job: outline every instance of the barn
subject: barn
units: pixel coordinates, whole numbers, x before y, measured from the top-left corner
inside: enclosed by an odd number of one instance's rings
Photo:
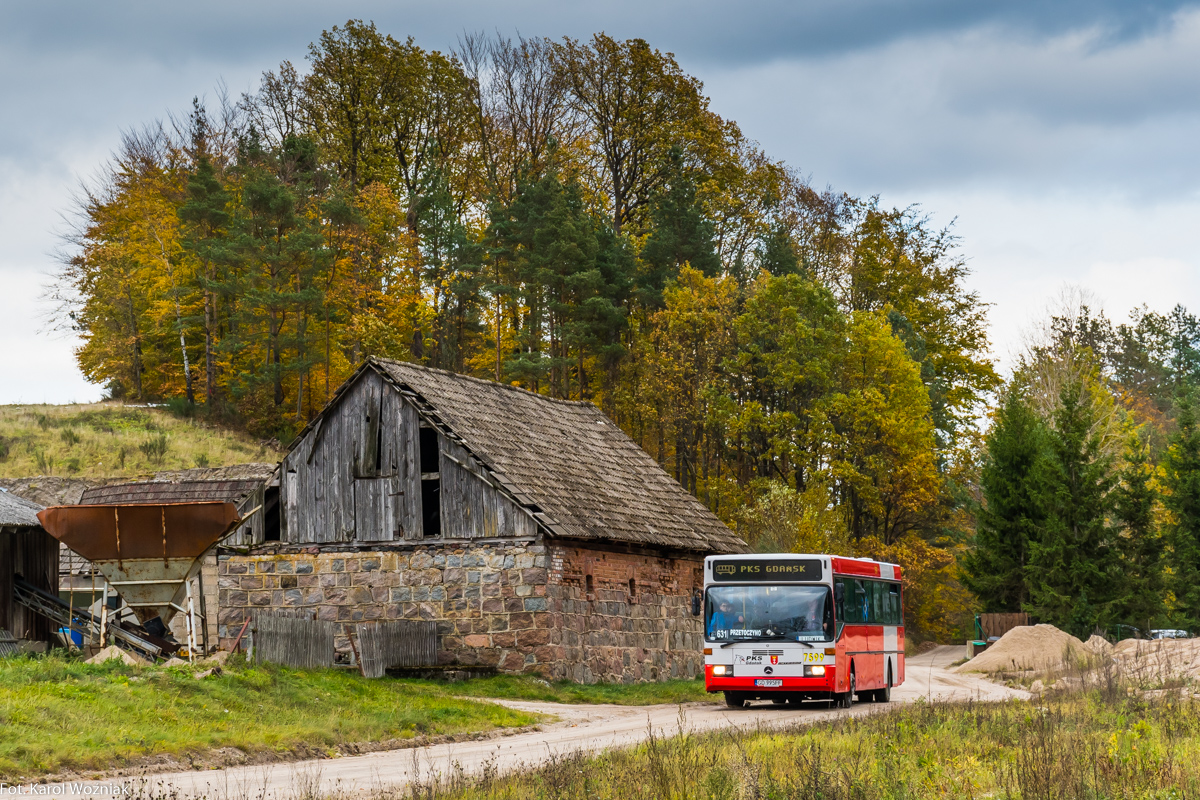
[[[0,491],[0,627],[19,640],[38,641],[52,641],[50,622],[14,601],[13,584],[18,577],[47,593],[58,594],[59,543],[42,529],[36,515],[43,507],[5,491]]]
[[[329,404],[292,443],[264,496],[278,499],[279,523],[230,541],[218,551],[219,630],[227,646],[252,611],[287,609],[334,622],[419,618],[438,622],[440,662],[586,681],[642,681],[697,675],[702,665],[700,620],[692,614],[705,554],[742,552],[746,545],[591,403],[552,399],[514,387],[396,361],[371,359],[340,387]],[[338,642],[348,656],[349,641]]]

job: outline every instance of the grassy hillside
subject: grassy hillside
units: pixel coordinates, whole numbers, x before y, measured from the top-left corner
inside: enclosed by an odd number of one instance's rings
[[[111,402],[81,405],[22,405],[0,406],[0,479],[44,475],[84,478],[135,478],[165,471],[278,460],[278,443],[262,443],[244,434],[216,427],[203,421],[178,417],[164,409]]]

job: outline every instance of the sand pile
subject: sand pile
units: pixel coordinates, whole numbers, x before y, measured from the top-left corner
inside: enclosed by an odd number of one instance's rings
[[[1009,631],[985,651],[956,669],[960,672],[980,672],[987,673],[1033,671],[1061,671],[1079,663],[1095,659],[1095,653],[1078,639],[1052,625],[1039,624],[1032,626],[1019,626]]]
[[[1087,648],[1097,655],[1107,657],[1112,655],[1114,651],[1114,645],[1104,638],[1098,635],[1094,634],[1084,643]]]
[[[1200,639],[1139,640],[1131,639],[1117,643],[1112,654],[1125,675],[1134,681],[1149,683],[1178,678],[1200,678]]]
[[[114,645],[110,645],[89,658],[86,663],[93,664],[100,664],[112,659],[117,659],[130,666],[138,666],[148,664],[146,660],[139,657]]]

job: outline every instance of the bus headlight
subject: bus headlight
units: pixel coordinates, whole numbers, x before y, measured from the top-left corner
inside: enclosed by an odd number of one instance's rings
[[[713,665],[713,676],[732,676],[733,672],[733,667],[730,665]]]
[[[826,670],[825,666],[819,665],[813,666],[805,666],[805,675],[817,677],[824,676]]]

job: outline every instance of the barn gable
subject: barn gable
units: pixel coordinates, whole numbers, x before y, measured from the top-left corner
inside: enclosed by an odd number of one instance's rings
[[[292,445],[280,468],[283,541],[291,543],[355,543],[533,537],[540,533],[554,538],[605,541],[695,552],[739,552],[745,545],[591,403],[556,400],[509,386],[401,362],[373,358],[351,377]]]

